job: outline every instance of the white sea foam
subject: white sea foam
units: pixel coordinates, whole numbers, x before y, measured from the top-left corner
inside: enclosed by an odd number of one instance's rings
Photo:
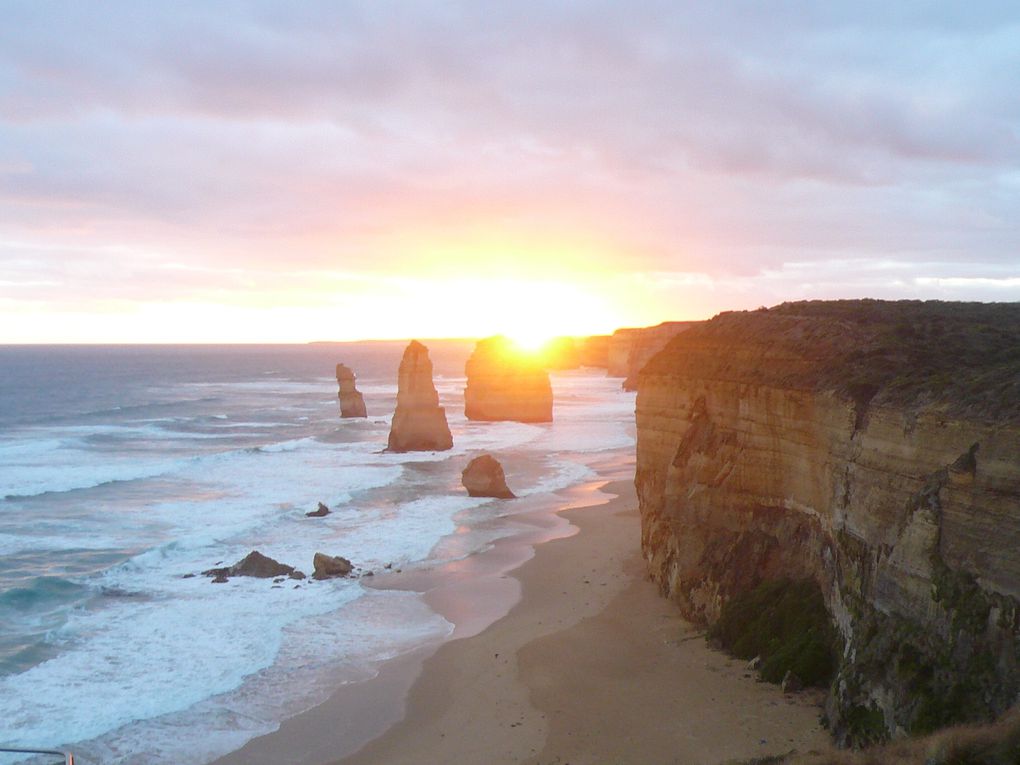
[[[79,752],[94,761],[115,765],[142,761],[156,765],[199,765],[240,747],[250,739],[277,729],[280,721],[327,699],[338,683],[367,679],[375,674],[377,663],[449,634],[453,626],[426,607],[415,593],[369,590],[338,611],[306,616],[284,628],[280,649],[272,665],[245,678],[241,685],[232,691],[207,698],[182,711],[125,726],[108,735],[77,747]]]
[[[128,481],[159,476],[172,471],[181,465],[181,461],[155,458],[146,459],[128,455],[104,454],[89,450],[60,445],[47,450],[32,452],[27,450],[16,456],[11,455],[14,449],[9,450],[0,473],[0,497],[33,496],[50,492],[62,492],[98,486],[117,481]]]
[[[101,612],[74,612],[59,637],[74,643],[71,648],[21,674],[0,678],[0,717],[19,743],[66,741],[70,730],[76,741],[94,737],[127,723],[185,709],[215,693],[223,693],[238,687],[245,676],[269,666],[279,650],[284,626],[303,617],[333,611],[358,596],[357,585],[272,588],[269,581],[236,579],[214,588],[205,578],[177,581],[173,598],[111,600]],[[73,691],[87,677],[88,697]]]

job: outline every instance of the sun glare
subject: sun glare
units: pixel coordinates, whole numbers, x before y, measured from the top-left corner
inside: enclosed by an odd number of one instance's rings
[[[553,337],[548,331],[537,330],[529,330],[525,329],[506,333],[506,335],[516,347],[523,351],[531,353],[535,353],[541,350]]]

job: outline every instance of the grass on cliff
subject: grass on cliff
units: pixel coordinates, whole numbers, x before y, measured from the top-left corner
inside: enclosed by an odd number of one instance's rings
[[[748,592],[735,596],[723,606],[720,617],[709,631],[709,637],[718,640],[727,651],[744,660],[761,656],[760,676],[768,682],[779,683],[789,670],[806,686],[828,687],[836,665],[836,638],[819,586],[812,580],[794,581],[785,579],[764,582]]]
[[[1013,708],[993,724],[955,726],[924,737],[903,740],[857,752],[844,751],[821,754],[788,755],[770,761],[787,765],[1018,765],[1020,761],[1020,708]],[[762,760],[752,760],[743,765],[751,765]]]
[[[926,301],[843,300],[794,302],[756,311],[726,312],[681,333],[643,369],[649,374],[685,374],[695,378],[728,380],[808,390],[831,391],[854,402],[858,429],[865,427],[869,406],[892,406],[910,409],[938,406],[950,413],[987,422],[1020,423],[1020,303],[987,304]]]

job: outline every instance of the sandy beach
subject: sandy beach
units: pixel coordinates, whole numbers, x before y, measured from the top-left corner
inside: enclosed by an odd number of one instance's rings
[[[707,647],[701,632],[683,620],[646,577],[638,549],[639,523],[629,465],[616,464],[604,470],[606,481],[573,489],[568,509],[532,519],[536,531],[500,541],[493,550],[447,570],[381,577],[374,585],[424,591],[429,604],[457,626],[452,639],[385,663],[374,680],[340,688],[327,703],[285,722],[277,732],[257,739],[217,763],[291,763],[359,765],[411,763],[527,763],[535,765],[602,763],[719,763],[779,753],[827,748],[829,739],[819,723],[818,694],[783,695],[777,687],[757,682],[741,663]]]

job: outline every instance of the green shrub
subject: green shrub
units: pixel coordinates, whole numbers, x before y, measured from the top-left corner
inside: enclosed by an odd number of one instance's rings
[[[710,637],[717,639],[724,648],[739,658],[748,659],[761,656],[760,675],[768,682],[779,683],[788,671],[792,671],[805,685],[823,687],[829,685],[835,666],[835,634],[820,590],[813,580],[795,581],[785,579],[764,582],[752,590],[734,597],[724,605],[719,619],[709,632]]]

